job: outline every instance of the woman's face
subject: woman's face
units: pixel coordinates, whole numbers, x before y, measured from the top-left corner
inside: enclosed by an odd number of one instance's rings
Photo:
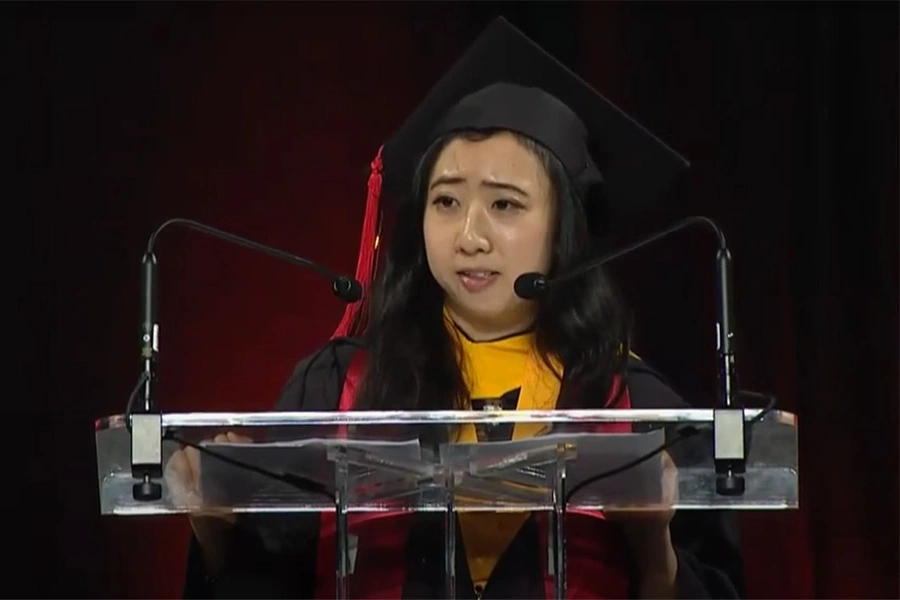
[[[492,339],[515,333],[530,326],[534,310],[532,304],[515,296],[514,287],[515,278],[526,272],[547,272],[550,263],[554,213],[554,202],[550,180],[539,158],[520,144],[511,133],[500,133],[483,140],[475,141],[459,138],[449,143],[438,156],[429,178],[423,227],[427,259],[431,273],[445,293],[446,307],[458,325],[473,339]]]

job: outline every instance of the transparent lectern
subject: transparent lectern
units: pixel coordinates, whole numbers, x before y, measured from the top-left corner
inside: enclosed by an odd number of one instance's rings
[[[441,513],[444,524],[446,598],[455,598],[456,519],[460,513],[490,511],[547,511],[557,598],[565,598],[566,563],[565,511],[737,509],[794,509],[798,507],[797,427],[794,414],[775,410],[751,409],[724,412],[720,409],[648,410],[617,410],[520,411],[187,413],[131,416],[157,419],[162,436],[155,481],[135,478],[132,429],[124,414],[103,418],[95,423],[101,513],[121,516],[218,511],[241,513],[304,512],[332,513],[335,525],[335,597],[346,598],[354,551],[348,537],[348,519],[361,514],[421,511]],[[183,446],[199,448],[199,475],[189,481],[177,475],[169,459]],[[733,417],[743,420],[744,443],[723,437],[717,428]],[[246,442],[215,443],[209,441],[226,430],[248,438]],[[459,437],[466,427],[472,435]]]

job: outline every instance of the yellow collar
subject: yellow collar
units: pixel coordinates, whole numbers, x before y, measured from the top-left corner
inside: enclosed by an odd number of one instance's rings
[[[553,410],[556,406],[561,387],[562,365],[556,360],[550,360],[550,366],[541,358],[534,345],[534,332],[528,332],[488,342],[475,342],[468,338],[451,319],[445,310],[445,317],[449,331],[459,346],[462,361],[461,367],[468,390],[473,390],[473,375],[476,371],[481,372],[480,366],[473,363],[484,359],[486,353],[509,353],[516,356],[510,356],[511,361],[521,360],[523,366],[517,410]],[[544,427],[528,424],[517,424],[513,431],[513,439],[527,438],[538,434]],[[459,442],[476,441],[474,427],[465,427],[458,438]]]

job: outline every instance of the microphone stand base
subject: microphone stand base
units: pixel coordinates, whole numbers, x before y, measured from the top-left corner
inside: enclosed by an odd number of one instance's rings
[[[143,482],[135,484],[133,487],[133,496],[135,500],[144,502],[161,500],[162,494],[162,484],[145,479]]]
[[[746,482],[743,475],[737,475],[731,473],[727,474],[721,474],[716,477],[716,488],[717,494],[725,496],[739,496],[744,494]]]

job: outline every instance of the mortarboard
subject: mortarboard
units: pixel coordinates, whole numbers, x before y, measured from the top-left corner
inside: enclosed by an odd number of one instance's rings
[[[368,196],[356,276],[367,291],[375,261],[376,239],[380,197],[403,202],[410,197],[413,175],[423,154],[437,137],[457,130],[507,129],[534,139],[550,150],[561,162],[576,185],[585,193],[598,189],[603,193],[590,195],[591,202],[602,202],[604,215],[613,222],[646,212],[659,200],[678,174],[690,163],[596,91],[591,86],[501,17],[494,20],[430,91],[404,123],[384,145],[371,165]],[[350,329],[353,309],[351,305],[334,336],[345,335]]]

